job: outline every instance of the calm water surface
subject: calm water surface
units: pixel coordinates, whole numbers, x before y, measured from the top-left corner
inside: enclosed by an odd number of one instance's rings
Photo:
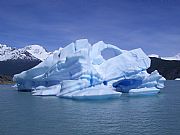
[[[123,95],[120,99],[115,100],[89,101],[81,101],[65,99],[61,99],[56,97],[39,97],[31,96],[31,93],[18,92],[14,90],[8,86],[0,86],[0,135],[102,135],[106,134],[113,135],[175,135],[180,135],[180,81],[167,81],[166,86],[161,92],[161,93],[155,96],[133,97],[128,97],[127,95]]]

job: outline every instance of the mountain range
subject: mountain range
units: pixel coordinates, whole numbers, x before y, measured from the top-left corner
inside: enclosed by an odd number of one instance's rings
[[[35,66],[41,62],[42,61],[46,59],[51,53],[52,52],[47,52],[46,49],[39,45],[29,45],[23,48],[17,49],[18,48],[13,48],[6,45],[0,44],[0,74],[2,79],[4,75],[9,76],[12,78],[13,75],[21,72],[25,70],[27,70]]]
[[[18,49],[10,47],[6,45],[0,44],[0,61],[15,60],[19,59],[23,60],[27,59],[25,60],[37,60],[37,59],[42,61],[48,57],[51,53],[46,51],[42,46],[38,45],[30,45],[23,48]]]

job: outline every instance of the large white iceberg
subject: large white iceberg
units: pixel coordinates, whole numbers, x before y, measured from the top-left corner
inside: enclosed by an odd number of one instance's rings
[[[164,83],[165,79],[156,71],[149,74],[145,70],[150,67],[150,59],[140,48],[128,51],[122,50],[115,46],[110,44],[106,44],[102,41],[98,42],[93,45],[90,44],[87,39],[82,39],[77,41],[66,46],[65,48],[61,48],[53,53],[45,60],[38,65],[31,69],[15,75],[13,79],[17,82],[18,90],[32,90],[33,95],[54,95],[65,98],[86,99],[116,98],[121,96],[122,92],[126,93],[130,93],[131,95],[141,93],[145,94],[152,93],[158,93],[160,89],[164,87]],[[106,50],[110,50],[114,53],[114,57],[108,58],[110,59],[105,59],[101,53]]]

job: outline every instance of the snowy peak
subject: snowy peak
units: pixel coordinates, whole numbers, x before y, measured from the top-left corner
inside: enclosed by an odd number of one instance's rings
[[[160,56],[156,54],[151,54],[147,56],[151,57],[160,58]]]
[[[7,47],[7,45],[1,44],[0,43],[0,48],[1,50],[0,51],[7,50],[11,49],[11,47]]]
[[[175,56],[169,57],[162,57],[162,59],[169,60],[180,60],[180,53],[176,54]]]
[[[36,45],[30,45],[28,46],[27,47],[26,45],[25,50],[31,54],[38,59],[41,59],[39,60],[44,61],[51,53],[46,51],[42,46]]]
[[[18,49],[12,48],[6,45],[0,44],[0,61],[7,61],[5,60],[13,59],[24,58],[24,56]]]
[[[1,44],[0,45],[0,56],[7,53],[7,52],[15,50],[15,48],[8,47],[7,45]]]
[[[23,48],[18,49],[10,47],[6,45],[0,44],[0,61],[14,60],[19,59],[37,60],[41,60],[42,61],[46,59],[50,54],[50,53],[45,50],[42,46],[36,45],[30,45]]]
[[[160,56],[156,54],[151,54],[147,56],[151,57],[160,58],[166,60],[180,60],[180,53],[176,54],[175,56],[167,57],[160,57]]]

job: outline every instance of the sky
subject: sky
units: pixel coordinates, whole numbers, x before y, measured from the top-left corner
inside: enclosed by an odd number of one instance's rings
[[[63,47],[78,39],[86,38],[92,44],[98,41],[102,40],[106,43],[109,43],[117,46],[123,49],[129,50],[137,48],[141,48],[148,54],[157,54],[161,56],[172,56],[180,52],[180,0],[0,0],[0,43],[19,48],[32,44],[37,44],[41,45],[50,51]]]

